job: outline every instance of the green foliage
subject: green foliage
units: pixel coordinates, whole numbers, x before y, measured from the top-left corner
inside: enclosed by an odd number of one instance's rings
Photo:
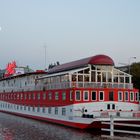
[[[138,63],[133,63],[131,66],[130,72],[133,77],[132,80],[134,84],[134,87],[139,89],[140,91],[140,62]]]

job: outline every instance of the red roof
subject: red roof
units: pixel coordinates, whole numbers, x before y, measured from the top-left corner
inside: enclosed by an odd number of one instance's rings
[[[79,68],[89,65],[87,64],[100,65],[112,65],[112,66],[114,65],[114,61],[108,56],[104,55],[97,55],[90,57],[75,61],[74,61],[60,65],[56,66],[48,71],[48,73],[53,73],[65,71],[70,70],[77,68]]]

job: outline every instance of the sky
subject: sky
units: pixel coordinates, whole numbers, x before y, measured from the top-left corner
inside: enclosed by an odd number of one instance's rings
[[[114,61],[116,65],[126,65],[129,63],[140,62],[140,0],[0,0],[0,69],[4,69],[8,62],[15,60],[18,66],[27,66],[27,65],[36,70],[39,69],[43,69],[50,64],[59,60],[60,64],[92,56],[99,54],[104,54],[110,56]],[[132,58],[136,56],[136,59]]]

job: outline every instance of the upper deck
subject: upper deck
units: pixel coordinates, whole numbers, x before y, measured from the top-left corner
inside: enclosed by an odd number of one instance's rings
[[[133,89],[133,85],[131,80],[132,76],[115,68],[113,60],[109,57],[104,55],[97,55],[95,56],[68,63],[57,66],[49,70],[47,75],[42,77],[38,79],[38,88],[40,85],[40,88],[43,87],[47,89],[56,89],[73,88],[71,87],[80,88],[114,88],[129,89]]]
[[[133,89],[133,85],[131,79],[132,76],[115,68],[113,60],[109,57],[105,55],[98,55],[94,56],[79,60],[64,64],[55,67],[51,69],[46,73],[37,73],[25,74],[18,76],[13,77],[0,80],[0,92],[5,92],[24,91],[45,90],[61,89],[76,88],[110,88],[129,89]]]

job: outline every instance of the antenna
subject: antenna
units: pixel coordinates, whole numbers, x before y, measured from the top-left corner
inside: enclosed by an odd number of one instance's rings
[[[45,65],[44,63],[45,69],[47,68],[46,63],[46,51],[47,47],[48,46],[44,45],[44,48],[45,52],[44,50],[45,55],[44,59]]]

